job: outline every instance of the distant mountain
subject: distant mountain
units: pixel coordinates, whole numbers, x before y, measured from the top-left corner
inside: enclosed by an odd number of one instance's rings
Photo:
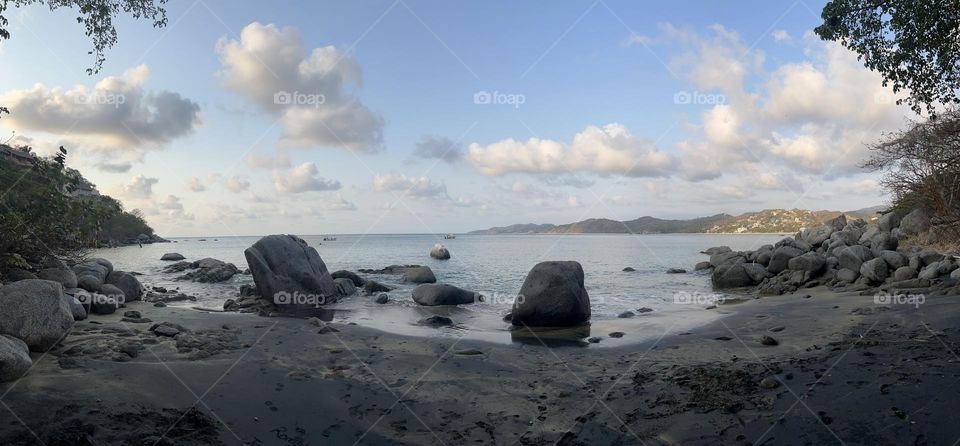
[[[820,211],[771,209],[734,216],[721,214],[686,220],[669,220],[646,216],[627,221],[619,221],[607,219],[589,219],[574,223],[560,225],[548,224],[517,224],[474,231],[469,234],[487,235],[502,234],[575,234],[608,233],[657,234],[672,233],[793,233],[804,227],[810,227],[843,214],[849,219],[861,218],[868,221],[876,220],[876,213],[885,208],[879,206],[853,211]]]

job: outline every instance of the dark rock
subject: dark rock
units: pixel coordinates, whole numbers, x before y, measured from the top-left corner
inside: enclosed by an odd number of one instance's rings
[[[788,263],[790,259],[804,254],[804,252],[798,248],[790,246],[782,246],[775,249],[773,252],[767,268],[768,271],[773,274],[778,274],[788,268]]]
[[[630,318],[636,316],[636,313],[635,313],[631,311],[625,311],[617,315],[618,318]]]
[[[712,267],[712,264],[708,261],[701,261],[703,262],[698,262],[695,266],[695,271],[699,271],[708,269]]]
[[[3,274],[6,279],[11,282],[15,282],[25,280],[38,279],[37,275],[32,272],[19,268],[8,268]]]
[[[634,272],[637,270],[632,267],[626,267],[621,270],[624,272]],[[708,261],[707,263],[709,263]]]
[[[866,261],[874,258],[874,256],[870,250],[863,246],[859,245],[856,245],[845,248],[840,252],[839,259],[839,267],[859,272],[862,264]]]
[[[866,261],[862,264],[860,270],[861,276],[871,283],[882,283],[889,275],[889,269],[886,262],[881,258],[877,258]]]
[[[788,269],[792,270],[809,272],[813,276],[819,275],[824,270],[826,263],[825,258],[819,254],[811,252],[789,259],[788,264]]]
[[[912,211],[902,218],[899,227],[904,235],[909,236],[927,232],[930,228],[931,224],[931,216],[924,210],[919,208]]]
[[[597,343],[601,342],[602,338],[598,337],[591,337],[587,339],[587,342],[592,343]]]
[[[362,287],[367,281],[355,273],[350,271],[344,270],[338,270],[330,274],[333,279],[345,278],[350,279],[356,287]]]
[[[77,288],[77,276],[72,270],[59,268],[48,268],[42,270],[38,273],[37,278],[57,282],[61,284],[65,289],[70,288]]]
[[[467,304],[482,301],[482,296],[478,293],[472,291],[468,291],[448,284],[423,284],[416,287],[412,292],[413,300],[420,305],[429,306]]]
[[[680,268],[670,268],[665,272],[668,274],[683,274],[688,272],[684,269]]]
[[[623,332],[611,332],[610,334],[609,332],[609,337],[614,338],[621,338],[626,334]]]
[[[165,261],[178,261],[183,260],[186,258],[184,256],[178,253],[166,253],[164,254],[163,254],[160,260]]]
[[[29,354],[29,349],[26,343],[15,337],[4,334],[0,336],[0,383],[13,381],[18,379],[27,374],[32,366],[32,360]]]
[[[655,311],[654,310],[650,308],[646,307],[642,307],[638,309],[637,308],[636,312],[640,314],[647,313]]]
[[[700,252],[707,255],[712,256],[716,254],[720,254],[730,252],[733,250],[728,246],[715,246]]]
[[[384,293],[379,293],[376,297],[374,301],[378,304],[384,304],[388,303],[389,299],[389,298],[388,294]]]
[[[427,326],[436,327],[449,326],[453,325],[453,321],[450,318],[442,316],[435,315],[419,320],[418,324]]]
[[[712,283],[714,288],[719,289],[738,288],[752,285],[754,282],[742,263],[727,263],[715,268],[712,274]]]
[[[879,256],[887,263],[890,268],[894,270],[909,264],[908,258],[904,255],[898,252],[889,250],[881,251]]]
[[[276,302],[276,298],[281,292],[290,295],[297,293],[316,296],[325,302],[329,299],[333,300],[337,292],[334,282],[318,252],[299,237],[292,235],[271,235],[262,238],[244,252],[247,261],[260,294],[266,299]]]
[[[334,279],[334,283],[338,293],[341,296],[348,296],[352,295],[356,293],[356,288],[353,281],[348,278],[340,278],[338,279]]]
[[[408,269],[404,272],[403,281],[420,284],[429,283],[436,283],[436,278],[432,270],[427,266],[420,266],[418,267]]]
[[[780,344],[777,340],[770,336],[765,335],[761,337],[760,342],[762,345],[771,346],[776,346]]]
[[[226,281],[230,279],[235,275],[239,273],[239,269],[234,264],[225,262],[211,258],[205,258],[192,263],[193,270],[182,276],[175,278],[179,281],[186,280],[203,283],[217,283]]]
[[[443,245],[437,242],[432,248],[430,252],[430,257],[440,260],[445,260],[450,259],[451,256],[449,250]]]
[[[513,305],[512,312],[513,316],[512,323],[517,326],[566,326],[579,325],[589,320],[591,313],[589,296],[584,287],[584,275],[582,267],[577,261],[549,261],[539,263],[530,270]]]
[[[836,277],[837,279],[847,283],[854,283],[858,279],[860,275],[859,270],[855,271],[846,268],[842,268],[837,271]]]
[[[769,376],[762,379],[759,384],[760,387],[766,389],[774,389],[780,386],[780,381],[775,378],[771,376]]]
[[[898,227],[900,223],[901,217],[894,212],[890,212],[883,215],[877,220],[877,226],[881,232],[882,231],[888,232]]]
[[[125,299],[124,302],[130,302],[139,301],[142,299],[144,287],[134,275],[120,271],[113,271],[107,276],[106,283],[115,286],[122,291]],[[105,294],[102,290],[100,291]]]
[[[367,280],[364,285],[363,289],[366,294],[372,294],[380,292],[386,292],[391,291],[391,288],[378,282],[374,280]]]

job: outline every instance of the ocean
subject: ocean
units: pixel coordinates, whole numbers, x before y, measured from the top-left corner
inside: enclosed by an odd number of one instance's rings
[[[393,288],[387,305],[379,305],[360,293],[329,306],[331,320],[371,326],[389,332],[418,335],[463,336],[501,342],[511,342],[510,325],[501,318],[509,311],[527,273],[536,263],[548,260],[574,260],[580,262],[585,272],[585,285],[591,299],[592,315],[591,331],[594,336],[616,331],[632,333],[607,345],[643,340],[670,330],[681,330],[722,317],[723,310],[706,311],[712,300],[722,296],[711,291],[709,273],[692,271],[696,263],[708,258],[699,252],[712,246],[726,245],[736,250],[752,249],[784,238],[779,234],[681,234],[635,235],[611,234],[521,235],[459,235],[454,239],[444,240],[442,236],[425,234],[358,235],[344,234],[325,242],[322,236],[301,236],[309,245],[315,247],[331,272],[337,270],[377,269],[392,264],[418,264],[430,266],[440,282],[483,293],[485,302],[451,308],[421,307],[412,301],[410,293],[414,285],[402,283],[400,275],[369,276]],[[144,285],[179,289],[198,298],[197,302],[182,302],[174,305],[220,309],[226,299],[234,297],[241,284],[253,284],[251,275],[238,275],[223,284],[205,284],[174,280],[183,273],[165,274],[160,269],[171,263],[159,260],[165,252],[178,252],[191,261],[209,257],[233,263],[242,270],[248,268],[242,252],[260,237],[192,237],[171,239],[172,243],[130,246],[97,250],[93,255],[111,260],[116,269],[141,273]],[[447,315],[457,323],[453,328],[440,330],[415,325],[418,319],[434,314]],[[453,258],[443,261],[432,259],[428,254],[433,244],[439,242],[448,247]],[[645,308],[654,310],[628,319],[618,318],[619,313]],[[686,268],[687,274],[666,274],[668,268]],[[637,271],[623,272],[624,267],[632,267]]]

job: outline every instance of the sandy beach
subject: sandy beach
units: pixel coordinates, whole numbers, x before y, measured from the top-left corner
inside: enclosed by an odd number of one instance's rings
[[[660,332],[654,340],[607,348],[550,345],[539,341],[504,344],[456,338],[399,336],[360,326],[289,317],[269,317],[165,307],[138,302],[127,305],[154,323],[121,322],[121,312],[78,322],[69,336],[48,354],[34,356],[35,366],[24,379],[0,386],[0,401],[19,417],[5,420],[0,428],[2,444],[450,444],[921,444],[950,444],[960,436],[960,427],[949,421],[959,366],[956,296],[928,296],[921,306],[874,303],[874,297],[815,288],[796,293],[725,305],[712,310],[723,317],[698,329]],[[184,330],[175,340],[148,331],[152,324],[165,322],[179,324]],[[772,337],[779,345],[763,345],[762,336]]]

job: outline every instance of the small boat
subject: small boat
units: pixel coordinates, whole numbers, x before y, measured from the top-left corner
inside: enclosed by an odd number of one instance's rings
[[[326,237],[323,237],[322,241],[336,241],[336,237],[328,236],[324,236]]]
[[[451,234],[444,234],[443,237],[445,239],[455,239],[456,237],[455,235]]]

